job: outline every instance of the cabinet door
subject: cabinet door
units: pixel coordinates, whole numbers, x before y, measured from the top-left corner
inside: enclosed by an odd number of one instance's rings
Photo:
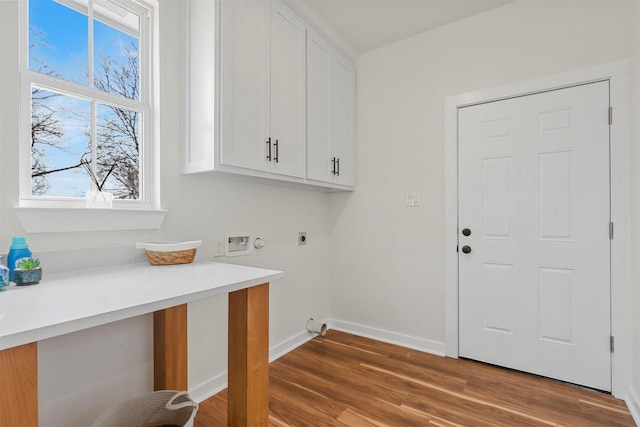
[[[306,116],[305,83],[305,43],[306,25],[302,18],[280,0],[272,1],[271,20],[271,134],[273,146],[273,157],[271,171],[279,174],[297,177],[304,177],[306,169]]]
[[[356,177],[355,170],[355,69],[353,63],[342,55],[336,52],[333,64],[333,126],[332,135],[334,155],[339,159],[339,172],[336,176],[334,182],[343,185],[354,186]]]
[[[334,49],[325,38],[315,31],[309,29],[307,39],[307,178],[315,180],[333,183],[334,175],[332,136],[333,96],[332,97],[333,54]]]
[[[221,76],[220,95],[221,99],[220,142],[220,164],[264,171],[269,170],[269,163],[266,157],[268,148],[266,143],[270,135],[270,117],[269,113],[270,87],[270,55],[269,0],[252,0],[234,1],[224,0],[220,2],[221,25],[220,40],[220,70]]]

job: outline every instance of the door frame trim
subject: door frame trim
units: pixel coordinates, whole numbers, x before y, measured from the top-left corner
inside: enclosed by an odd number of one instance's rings
[[[630,217],[630,151],[629,62],[624,60],[518,83],[451,96],[445,99],[445,236],[444,240],[445,264],[445,353],[447,357],[459,357],[458,334],[458,256],[457,252],[458,238],[458,108],[593,82],[606,80],[610,81],[610,100],[614,113],[614,119],[610,129],[610,178],[611,216],[616,232],[611,244],[611,322],[612,334],[615,338],[615,351],[612,355],[612,395],[626,400],[631,385],[632,359],[630,294]]]

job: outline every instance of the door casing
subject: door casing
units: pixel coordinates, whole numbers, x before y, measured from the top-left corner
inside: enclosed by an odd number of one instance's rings
[[[630,389],[632,368],[631,358],[630,289],[630,195],[629,98],[629,61],[620,61],[523,82],[449,97],[445,101],[445,306],[445,355],[451,357],[458,358],[458,255],[456,250],[458,243],[458,108],[587,83],[605,80],[610,81],[611,105],[613,109],[613,122],[610,128],[611,154],[611,215],[614,226],[614,238],[611,242],[611,322],[612,334],[615,338],[615,350],[612,355],[612,393],[615,397],[626,399]]]

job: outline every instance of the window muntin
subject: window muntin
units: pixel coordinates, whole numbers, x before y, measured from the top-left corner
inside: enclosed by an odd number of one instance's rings
[[[100,183],[107,176],[103,189],[114,193],[116,202],[151,205],[149,144],[150,114],[149,95],[145,89],[151,86],[147,78],[150,58],[149,11],[143,4],[128,0],[30,0],[27,13],[28,43],[26,68],[22,72],[23,84],[29,84],[28,99],[30,121],[25,127],[25,133],[30,127],[31,145],[29,153],[23,151],[30,164],[23,173],[21,195],[23,201],[47,201],[76,203],[84,197],[85,192],[95,188],[83,163],[87,165]]]

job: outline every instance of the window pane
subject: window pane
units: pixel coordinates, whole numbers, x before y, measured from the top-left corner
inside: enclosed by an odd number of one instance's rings
[[[141,113],[107,105],[97,104],[97,145],[96,160],[99,180],[102,181],[109,173],[104,190],[114,193],[114,199],[127,199],[134,200],[140,198],[140,135],[139,129],[140,127]]]
[[[36,196],[63,197],[83,197],[86,190],[91,189],[91,180],[81,164],[82,158],[90,160],[90,143],[91,105],[89,101],[32,86],[31,97],[31,133],[32,137],[31,152],[31,195]]]
[[[85,85],[88,84],[88,19],[85,14],[65,6],[53,0],[29,0],[29,69],[42,73]]]
[[[125,15],[120,19],[115,19],[120,17],[116,15],[114,19],[102,18],[107,22],[94,21],[94,86],[106,92],[139,101],[139,90],[140,86],[139,75],[138,17],[118,7]]]

